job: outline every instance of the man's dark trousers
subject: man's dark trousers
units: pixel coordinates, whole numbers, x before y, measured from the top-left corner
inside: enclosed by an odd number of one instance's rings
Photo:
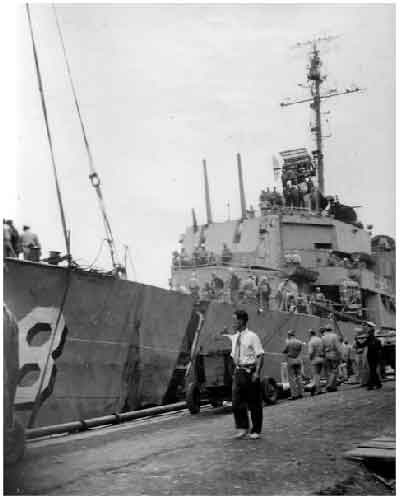
[[[377,369],[378,369],[379,359],[378,360],[375,356],[373,357],[367,357],[367,359],[369,367],[369,376],[367,384],[367,387],[370,388],[376,387],[380,388],[382,385],[381,381],[379,377]]]
[[[248,408],[250,412],[252,424],[251,433],[261,433],[263,416],[262,403],[262,397],[260,384],[260,380],[258,378],[254,383],[252,380],[252,374],[241,368],[236,368],[233,375],[232,398],[232,408],[236,426],[239,429],[249,429]]]

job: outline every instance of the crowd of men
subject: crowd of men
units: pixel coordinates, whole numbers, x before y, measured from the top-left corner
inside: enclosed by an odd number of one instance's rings
[[[283,187],[283,194],[279,193],[275,186],[272,192],[269,187],[262,191],[259,198],[259,204],[262,215],[266,211],[272,210],[283,207],[283,206],[291,208],[305,208],[311,210],[316,210],[316,205],[315,201],[317,194],[312,178],[301,177],[285,180]]]
[[[307,355],[312,371],[312,381],[308,387],[312,396],[322,394],[321,381],[321,375],[324,374],[326,378],[326,392],[332,392],[337,391],[338,383],[348,381],[350,377],[354,377],[356,382],[369,390],[382,388],[381,378],[385,368],[382,361],[382,346],[379,340],[375,335],[375,325],[371,322],[365,322],[362,327],[357,327],[354,343],[350,346],[347,340],[339,337],[330,324],[320,328],[318,332],[314,330],[309,330],[308,352],[305,356],[303,346],[306,344],[297,338],[295,330],[289,330],[286,346],[283,352],[286,356],[289,382],[291,395],[289,399],[293,400],[303,397],[304,389],[304,362]]]
[[[259,205],[262,216],[265,212],[270,210],[279,208],[283,206],[284,202],[282,195],[276,190],[275,186],[271,192],[269,187],[267,187],[266,190],[262,190],[259,199]]]
[[[257,276],[249,273],[246,277],[241,277],[232,269],[229,278],[225,281],[215,272],[211,273],[211,279],[205,282],[203,286],[200,285],[196,272],[193,272],[187,287],[183,286],[179,286],[176,290],[186,294],[190,294],[197,300],[215,300],[237,304],[244,304],[249,303],[256,304],[262,310],[269,310],[271,306],[271,287],[267,275]],[[284,279],[281,283],[278,288],[275,298],[278,309],[285,312],[310,314],[322,316],[326,316],[328,302],[325,296],[317,286],[315,291],[308,295],[299,292],[296,284],[288,279]],[[173,289],[172,282],[169,286]]]
[[[18,232],[12,220],[3,220],[3,256],[6,257],[20,258],[21,253],[24,260],[39,261],[41,253],[41,246],[37,234],[31,231],[30,227],[28,225],[24,225],[21,233]]]
[[[355,255],[352,257],[344,257],[342,258],[333,252],[330,252],[327,258],[326,265],[333,267],[343,267],[347,269],[367,269],[368,267],[367,263],[363,260],[361,260],[359,256]]]
[[[196,267],[201,266],[209,266],[221,264],[224,265],[232,261],[233,256],[232,252],[226,243],[223,243],[220,256],[217,256],[214,252],[207,250],[203,242],[195,247],[191,255],[189,255],[185,248],[181,248],[180,252],[176,251],[172,252],[172,264],[174,268]]]
[[[201,286],[196,273],[193,272],[187,287],[179,286],[177,290],[183,293],[190,294],[197,300],[214,300],[236,304],[240,303],[243,304],[250,303],[257,304],[259,308],[267,310],[270,308],[270,303],[271,287],[266,276],[258,277],[249,273],[248,277],[242,278],[232,269],[229,278],[224,281],[216,272],[212,272],[210,280],[205,282],[203,286]],[[170,282],[172,290],[174,288]]]

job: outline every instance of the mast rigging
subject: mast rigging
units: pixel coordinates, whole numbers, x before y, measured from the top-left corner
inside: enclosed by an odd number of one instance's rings
[[[89,179],[96,192],[106,234],[106,240],[109,248],[113,269],[118,273],[123,267],[117,262],[117,254],[113,235],[109,219],[106,211],[105,204],[101,188],[101,183],[100,178],[94,167],[94,163],[81,112],[69,62],[63,37],[55,5],[53,3],[53,9],[57,27],[57,29],[60,39],[66,65],[68,75],[80,124],[84,142],[88,157],[89,163]]]
[[[49,125],[47,108],[46,104],[44,91],[38,57],[34,35],[29,5],[26,3],[26,8],[32,44],[36,72],[42,108],[50,151],[53,170],[60,213],[63,231],[66,247],[67,260],[71,264],[70,241],[70,232],[67,228],[66,219],[58,177],[52,138]]]

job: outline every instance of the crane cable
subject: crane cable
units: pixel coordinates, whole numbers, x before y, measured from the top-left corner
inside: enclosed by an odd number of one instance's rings
[[[94,162],[81,113],[76,91],[72,76],[72,74],[60,25],[55,5],[54,3],[52,4],[58,32],[60,39],[70,83],[78,116],[89,161],[89,172],[90,170],[89,178],[93,187],[95,188],[97,195],[105,229],[106,235],[106,240],[109,246],[112,263],[114,269],[118,267],[116,259],[116,249],[110,223],[107,215],[103,196],[100,185],[100,179],[94,167]]]
[[[42,108],[45,122],[51,157],[52,165],[54,174],[56,189],[60,212],[62,225],[66,247],[66,251],[70,263],[70,243],[69,232],[67,229],[66,219],[62,199],[55,159],[53,143],[49,126],[47,109],[45,99],[43,86],[35,40],[34,37],[29,5],[26,3],[26,8],[31,36],[34,59]]]

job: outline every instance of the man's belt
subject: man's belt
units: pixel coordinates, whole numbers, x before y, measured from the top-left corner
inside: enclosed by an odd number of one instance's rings
[[[243,370],[247,372],[247,373],[251,373],[256,370],[256,365],[254,364],[240,364],[236,365],[236,370]]]

